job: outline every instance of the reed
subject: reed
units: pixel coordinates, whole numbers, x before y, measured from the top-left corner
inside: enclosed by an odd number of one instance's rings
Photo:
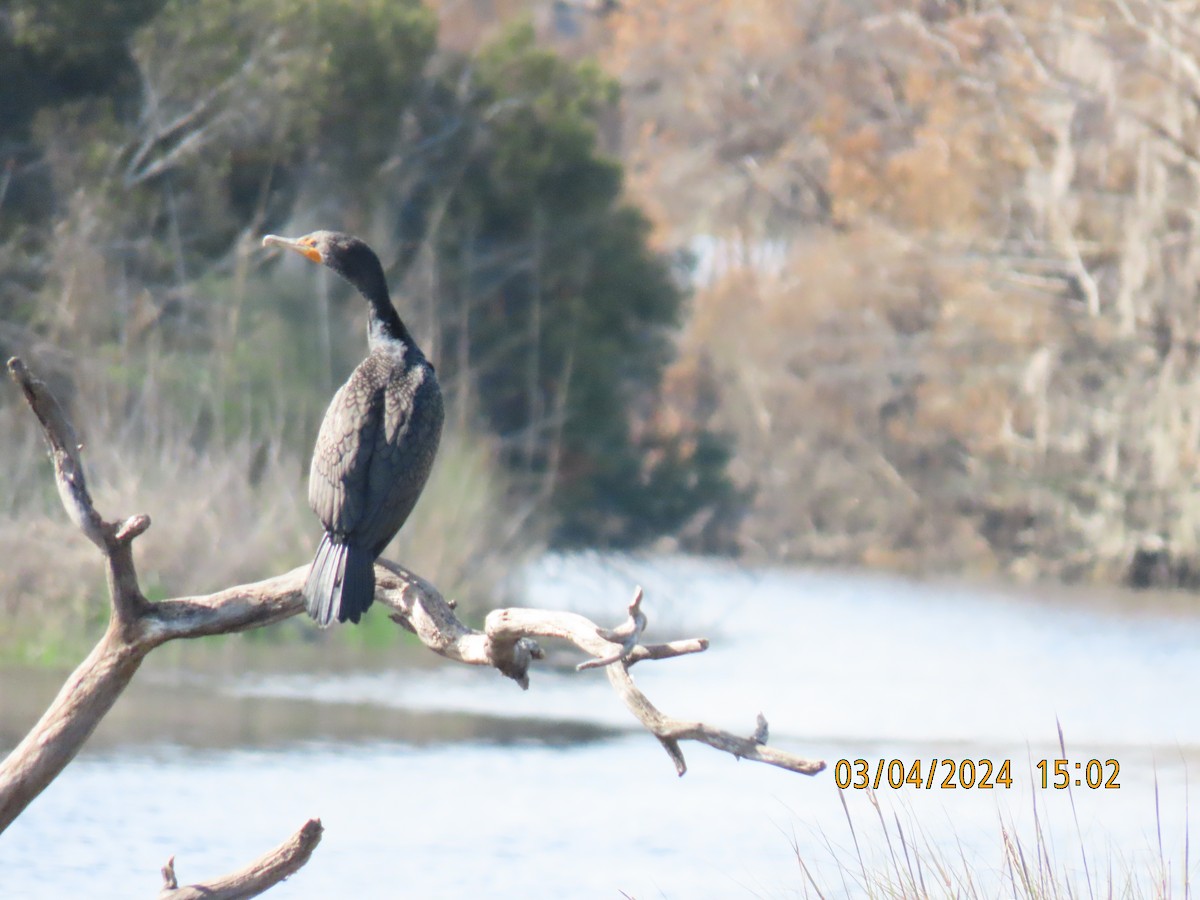
[[[969,848],[961,835],[935,839],[910,815],[906,825],[897,811],[887,809],[874,790],[854,791],[865,796],[874,814],[867,822],[856,821],[842,790],[839,794],[851,838],[850,846],[839,845],[825,829],[816,831],[823,852],[804,851],[794,835],[790,840],[802,878],[802,894],[809,898],[856,897],[903,900],[932,897],[953,897],[971,900],[1010,898],[1017,900],[1074,900],[1078,898],[1190,898],[1190,833],[1185,823],[1183,835],[1164,840],[1158,782],[1155,778],[1154,856],[1134,856],[1116,848],[1098,852],[1086,839],[1078,819],[1072,787],[1066,788],[1074,830],[1064,842],[1061,830],[1052,831],[1047,822],[1044,792],[1033,786],[1030,791],[1032,823],[1020,827],[1012,814],[997,811],[997,830],[992,848]],[[1171,860],[1173,850],[1181,847],[1181,859]],[[1188,798],[1183,796],[1186,823]],[[1066,753],[1060,730],[1060,748]]]

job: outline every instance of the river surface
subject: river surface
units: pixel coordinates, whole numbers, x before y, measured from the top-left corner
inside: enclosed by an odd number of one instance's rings
[[[0,839],[0,898],[151,897],[160,885],[159,867],[173,854],[181,884],[238,869],[316,815],[327,830],[309,865],[268,895],[276,898],[383,897],[611,898],[805,897],[861,895],[863,872],[895,881],[911,876],[933,897],[966,892],[966,877],[985,896],[1010,896],[1004,835],[1037,874],[1040,843],[1047,867],[1077,892],[1153,895],[1162,879],[1175,896],[1200,879],[1200,851],[1188,853],[1187,840],[1200,836],[1200,798],[1189,800],[1189,773],[1200,773],[1200,619],[1195,598],[979,587],[799,570],[754,570],[692,559],[550,558],[529,570],[524,604],[576,610],[615,625],[636,583],[645,586],[652,639],[707,636],[709,652],[635,667],[636,681],[661,710],[749,734],[760,710],[770,722],[770,743],[830,764],[816,777],[799,776],[685,742],[689,773],[681,779],[656,741],[635,726],[599,671],[577,674],[564,664],[542,667],[526,693],[494,672],[412,660],[411,653],[368,654],[319,672],[311,669],[322,648],[298,641],[285,666],[244,651],[210,654],[202,667],[165,651],[151,658],[88,748]],[[914,788],[838,791],[834,765],[840,759],[876,762],[930,760],[1010,762],[1010,788]],[[20,694],[43,706],[56,687],[29,673],[0,672],[1,746],[10,746],[38,713],[13,701]],[[1071,790],[1042,789],[1038,761],[1060,759],[1058,726],[1062,725]],[[1117,788],[1087,788],[1087,760],[1107,781],[1118,761]]]

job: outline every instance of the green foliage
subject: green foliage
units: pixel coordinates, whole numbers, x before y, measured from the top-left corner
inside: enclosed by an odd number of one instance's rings
[[[102,583],[97,583],[94,569],[75,588],[84,594],[63,598],[54,598],[55,602],[48,603],[41,597],[32,616],[18,604],[6,604],[4,621],[0,625],[0,666],[13,664],[63,668],[75,664],[102,635],[107,625],[105,614],[108,608],[106,591]]]
[[[716,470],[701,478],[661,478],[644,471],[655,435],[636,440],[632,431],[652,411],[684,300],[665,259],[649,249],[649,223],[639,211],[623,201],[621,165],[600,153],[598,132],[602,117],[614,108],[617,84],[589,63],[573,64],[537,46],[529,25],[511,28],[468,63],[472,94],[461,114],[475,124],[458,181],[451,185],[447,216],[437,235],[442,366],[452,382],[469,382],[490,428],[505,440],[505,461],[531,491],[549,491],[556,518],[555,539],[558,544],[630,545],[677,529],[729,487]],[[452,69],[447,78],[461,82],[465,73]]]
[[[136,82],[136,71],[126,45],[130,35],[163,5],[161,0],[10,0],[3,13],[4,25],[0,29],[0,132],[6,141],[21,137],[39,106],[132,87]]]
[[[323,97],[311,96],[322,111],[320,123],[323,147],[338,165],[345,167],[347,186],[363,180],[362,176],[385,159],[394,147],[402,113],[412,99],[420,75],[436,44],[436,18],[420,2],[388,0],[322,0],[314,5],[315,37],[327,56],[327,64],[320,84],[309,85],[325,92]]]
[[[88,240],[104,249],[121,245],[124,274],[148,285],[179,283],[221,260],[244,231],[289,214],[306,180],[318,174],[335,195],[369,196],[369,181],[360,175],[377,167],[394,144],[401,118],[435,44],[435,17],[417,1],[359,3],[342,0],[170,0],[166,3],[105,3],[84,15],[78,3],[60,2],[16,10],[9,54],[0,53],[0,160],[20,159],[0,211],[8,227],[43,225],[67,203],[89,202],[99,215]],[[9,297],[0,314],[12,314],[20,298]],[[32,234],[37,247],[49,239],[45,230]],[[74,34],[79,22],[88,22],[87,38]]]
[[[484,229],[528,221],[534,208],[541,207],[554,225],[554,218],[603,213],[619,193],[621,178],[619,163],[601,157],[596,153],[596,118],[617,100],[617,83],[590,64],[573,65],[536,45],[532,28],[525,24],[507,30],[495,43],[484,48],[474,66],[474,112],[477,119],[486,123],[486,151],[470,174],[467,193],[477,198]]]
[[[96,59],[127,60],[141,91],[97,78],[89,91],[31,99],[27,135],[45,181],[38,214],[18,213],[27,252],[4,254],[0,266],[26,266],[23,277],[0,278],[0,315],[98,364],[107,401],[135,429],[161,426],[151,411],[165,403],[175,422],[191,423],[193,448],[275,440],[307,446],[333,386],[362,352],[361,304],[336,281],[321,302],[310,271],[299,281],[261,269],[252,241],[263,231],[324,226],[359,231],[379,247],[400,282],[422,246],[436,276],[411,319],[418,332],[433,332],[435,358],[462,421],[476,413],[499,438],[497,461],[515,506],[553,509],[558,543],[627,545],[675,530],[728,495],[721,453],[696,454],[694,447],[722,445],[713,437],[660,433],[654,423],[663,371],[670,361],[684,298],[665,259],[651,249],[649,221],[622,198],[622,167],[601,151],[601,124],[615,109],[618,85],[591,63],[571,63],[538,46],[528,24],[510,29],[472,58],[441,57],[435,68],[436,17],[415,0],[168,0],[164,3],[102,4],[96,15],[104,37],[89,45]],[[44,55],[65,49],[79,4],[61,1],[24,10],[10,37]]]
[[[158,10],[163,0],[10,0],[0,12],[0,239],[10,246],[0,246],[0,319],[30,311],[43,272],[31,257],[41,253],[57,206],[56,189],[50,168],[44,164],[42,143],[32,136],[32,126],[39,111],[86,98],[101,98],[132,107],[138,86],[138,70],[128,48],[129,36]]]

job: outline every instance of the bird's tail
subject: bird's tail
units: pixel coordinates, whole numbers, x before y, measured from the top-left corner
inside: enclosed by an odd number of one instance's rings
[[[327,532],[319,546],[303,590],[309,615],[322,627],[329,626],[336,619],[340,622],[350,621],[356,624],[374,600],[374,557],[367,549],[335,541]]]

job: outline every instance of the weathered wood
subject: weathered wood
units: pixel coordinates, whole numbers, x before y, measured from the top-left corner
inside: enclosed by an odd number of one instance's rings
[[[28,404],[41,423],[44,435],[48,441],[60,498],[72,522],[77,525],[92,542],[104,550],[103,523],[95,510],[87,488],[76,433],[57,400],[43,382],[36,380],[21,360],[15,356],[7,362],[10,375],[22,390]]]
[[[542,657],[534,638],[552,638],[567,641],[594,658],[577,668],[602,665],[619,696],[638,721],[660,740],[681,776],[687,769],[678,741],[691,739],[740,758],[771,764],[797,773],[813,775],[825,769],[824,761],[812,760],[765,745],[766,721],[760,716],[754,734],[744,738],[699,722],[677,720],[660,712],[634,683],[628,668],[639,660],[668,658],[707,649],[708,640],[698,639],[646,646],[635,643],[647,623],[641,611],[642,590],[637,591],[626,622],[611,631],[602,628],[584,616],[569,612],[516,608],[495,610],[486,617],[483,637],[462,625],[433,586],[392,563],[383,564],[398,576],[400,596],[392,594],[393,582],[384,578],[387,590],[376,599],[391,607],[430,648],[449,658],[470,664],[494,666],[527,689],[530,660]],[[453,628],[440,627],[453,620]]]
[[[131,679],[149,648],[128,640],[129,634],[146,602],[139,589],[132,559],[132,540],[149,526],[149,517],[136,516],[119,524],[104,521],[95,509],[87,487],[75,432],[57,401],[42,382],[36,380],[18,358],[9,359],[8,368],[40,422],[50,447],[59,494],[69,516],[105,555],[112,610],[109,627],[88,658],[70,676],[53,703],[23,741],[0,764],[0,833],[69,763]]]
[[[112,625],[91,653],[70,676],[51,705],[20,744],[0,764],[0,834],[46,788],[71,761],[132,678],[145,655],[145,650],[125,644]]]
[[[244,631],[276,623],[304,611],[304,601],[301,591],[308,571],[308,564],[262,581],[235,586],[207,595],[162,600],[150,605],[138,622],[136,638],[153,646],[172,640],[193,638]]]
[[[244,900],[259,895],[296,872],[306,863],[322,837],[323,827],[319,819],[310,819],[291,837],[241,870],[211,881],[178,887],[174,865],[175,857],[171,857],[163,868],[164,886],[158,896],[158,900]]]
[[[110,599],[110,623],[99,643],[68,679],[56,698],[25,738],[0,764],[0,833],[53,781],[74,757],[131,680],[148,652],[166,640],[235,631],[270,623],[298,612],[302,607],[299,592],[306,568],[256,584],[241,586],[201,598],[184,598],[151,605],[141,593],[133,561],[132,542],[150,526],[149,516],[136,515],[121,521],[107,522],[95,508],[87,486],[75,431],[52,394],[16,357],[7,366],[41,424],[50,448],[59,495],[69,516],[104,554]],[[180,888],[174,882],[173,863],[163,870],[167,886],[159,896],[173,900],[203,898],[228,900],[256,896],[304,866],[321,837],[321,822],[312,819],[289,840],[240,871],[211,882]]]

